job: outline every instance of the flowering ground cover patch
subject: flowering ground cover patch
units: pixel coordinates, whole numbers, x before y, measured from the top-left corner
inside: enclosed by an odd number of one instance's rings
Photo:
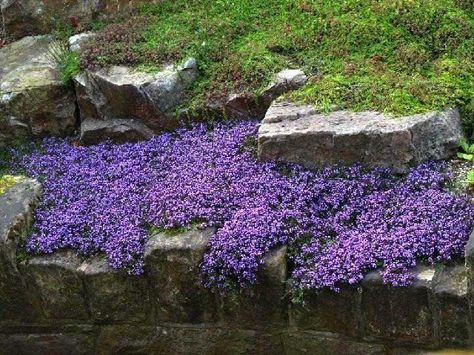
[[[60,249],[69,248],[85,255],[104,253],[113,268],[124,269],[133,274],[141,274],[144,264],[144,247],[151,230],[158,228],[180,228],[193,225],[199,227],[214,226],[217,230],[202,263],[203,278],[206,285],[222,290],[230,290],[256,282],[256,272],[266,252],[280,245],[288,245],[294,289],[338,289],[341,285],[358,283],[367,271],[378,267],[382,268],[384,282],[395,285],[408,285],[411,281],[410,269],[419,261],[431,263],[447,261],[462,256],[464,246],[474,225],[474,207],[467,197],[453,195],[445,188],[449,174],[444,163],[426,163],[414,168],[405,176],[394,176],[386,169],[378,168],[367,170],[360,166],[333,166],[312,171],[293,165],[257,162],[250,148],[257,127],[253,121],[229,124],[220,124],[209,130],[201,125],[161,135],[142,143],[118,145],[109,143],[88,147],[76,147],[64,140],[46,139],[39,149],[17,157],[17,167],[44,182],[44,197],[37,211],[33,234],[27,239],[27,249],[33,253],[51,253]]]

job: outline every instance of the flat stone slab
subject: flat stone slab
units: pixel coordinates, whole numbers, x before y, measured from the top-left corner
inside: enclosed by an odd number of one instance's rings
[[[35,37],[26,37],[19,41],[6,46],[0,50],[0,147],[16,142],[49,135],[62,136],[70,135],[74,132],[76,123],[76,113],[75,96],[72,88],[65,86],[61,80],[57,65],[51,61],[49,53],[52,45],[52,39],[47,36],[37,36]]]
[[[387,117],[383,114],[369,111],[361,112],[336,111],[328,114],[318,113],[312,106],[295,104],[290,102],[274,102],[268,111],[258,131],[258,158],[263,161],[276,160],[298,163],[310,167],[342,162],[347,164],[362,163],[371,166],[388,166],[399,172],[405,171],[408,167],[427,160],[434,160],[448,158],[456,152],[458,143],[463,136],[459,113],[456,109],[396,118]]]
[[[87,145],[99,143],[105,139],[109,139],[116,143],[121,143],[136,142],[150,139],[153,135],[153,131],[140,121],[132,119],[119,119],[101,120],[89,118],[82,121],[80,132],[81,142]]]

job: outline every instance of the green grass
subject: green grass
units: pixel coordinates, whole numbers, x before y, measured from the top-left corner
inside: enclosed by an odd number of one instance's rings
[[[77,53],[69,50],[69,46],[67,41],[61,40],[57,40],[51,44],[48,51],[48,56],[51,61],[56,64],[59,70],[60,79],[63,85],[71,85],[73,77],[80,72],[80,63],[79,58]]]
[[[165,62],[179,62],[190,56],[197,57],[202,76],[192,89],[186,104],[190,108],[199,108],[205,100],[222,97],[233,91],[257,93],[268,84],[273,74],[284,68],[303,68],[312,78],[305,87],[291,94],[294,100],[314,104],[317,108],[326,111],[336,108],[358,110],[371,109],[399,115],[412,114],[455,105],[460,107],[467,130],[472,132],[474,127],[474,15],[471,0],[270,0],[264,1],[242,0],[164,0],[160,5],[143,5],[140,14],[148,19],[138,35],[133,35],[133,41],[109,41],[113,51],[105,51],[101,59],[105,66],[134,56],[133,64],[148,68],[158,67]]]

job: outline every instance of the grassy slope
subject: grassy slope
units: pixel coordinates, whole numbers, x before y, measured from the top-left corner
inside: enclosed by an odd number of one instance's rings
[[[313,75],[307,86],[291,95],[295,99],[314,104],[321,109],[328,110],[334,107],[358,110],[373,109],[401,115],[458,105],[471,131],[474,126],[474,11],[470,0],[268,0],[264,1],[242,0],[166,0],[160,5],[145,5],[141,12],[149,21],[135,19],[134,25],[125,25],[134,31],[134,35],[112,34],[120,29],[103,29],[109,36],[93,53],[86,51],[82,56],[82,64],[88,66],[98,58],[101,65],[131,63],[146,69],[152,69],[166,62],[182,60],[189,56],[198,57],[203,75],[194,87],[187,106],[196,107],[207,97],[217,97],[235,90],[258,92],[267,84],[273,73],[285,67],[302,68]]]

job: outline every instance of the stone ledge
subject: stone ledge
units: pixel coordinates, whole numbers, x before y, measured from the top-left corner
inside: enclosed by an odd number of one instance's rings
[[[342,162],[350,164],[360,163],[372,166],[388,166],[399,172],[405,171],[408,167],[427,160],[443,159],[455,154],[459,140],[463,137],[459,113],[456,109],[397,118],[390,118],[375,112],[357,112],[337,111],[326,114],[318,113],[313,107],[306,105],[302,106],[289,102],[274,102],[268,111],[258,131],[258,155],[260,160],[279,160],[296,163],[311,167]]]
[[[26,232],[31,221],[32,208],[39,197],[40,186],[36,181],[25,180],[7,191],[0,199],[9,207],[1,224],[7,236],[0,245],[0,255],[6,263],[0,264],[4,271],[0,275],[0,300],[5,307],[0,308],[0,343],[7,349],[17,348],[28,354],[37,345],[60,353],[63,342],[86,349],[92,344],[98,344],[98,353],[107,353],[107,349],[165,353],[184,353],[198,349],[204,353],[213,353],[227,349],[233,354],[242,350],[265,354],[265,349],[273,349],[277,353],[300,353],[306,350],[315,353],[321,349],[351,349],[351,353],[379,353],[388,349],[457,347],[468,348],[473,346],[472,302],[474,295],[472,287],[473,235],[466,249],[466,265],[456,264],[433,267],[419,266],[415,269],[416,279],[413,287],[395,288],[383,284],[377,271],[369,273],[359,287],[347,287],[340,293],[325,291],[308,295],[306,305],[290,305],[286,289],[287,273],[286,248],[277,248],[267,255],[256,285],[241,293],[224,296],[213,294],[203,287],[200,279],[199,268],[213,230],[192,230],[176,236],[158,234],[151,237],[146,247],[145,274],[141,277],[130,276],[110,268],[104,258],[99,256],[83,260],[70,251],[62,251],[50,255],[32,257],[28,263],[21,263],[18,270],[14,251]]]

